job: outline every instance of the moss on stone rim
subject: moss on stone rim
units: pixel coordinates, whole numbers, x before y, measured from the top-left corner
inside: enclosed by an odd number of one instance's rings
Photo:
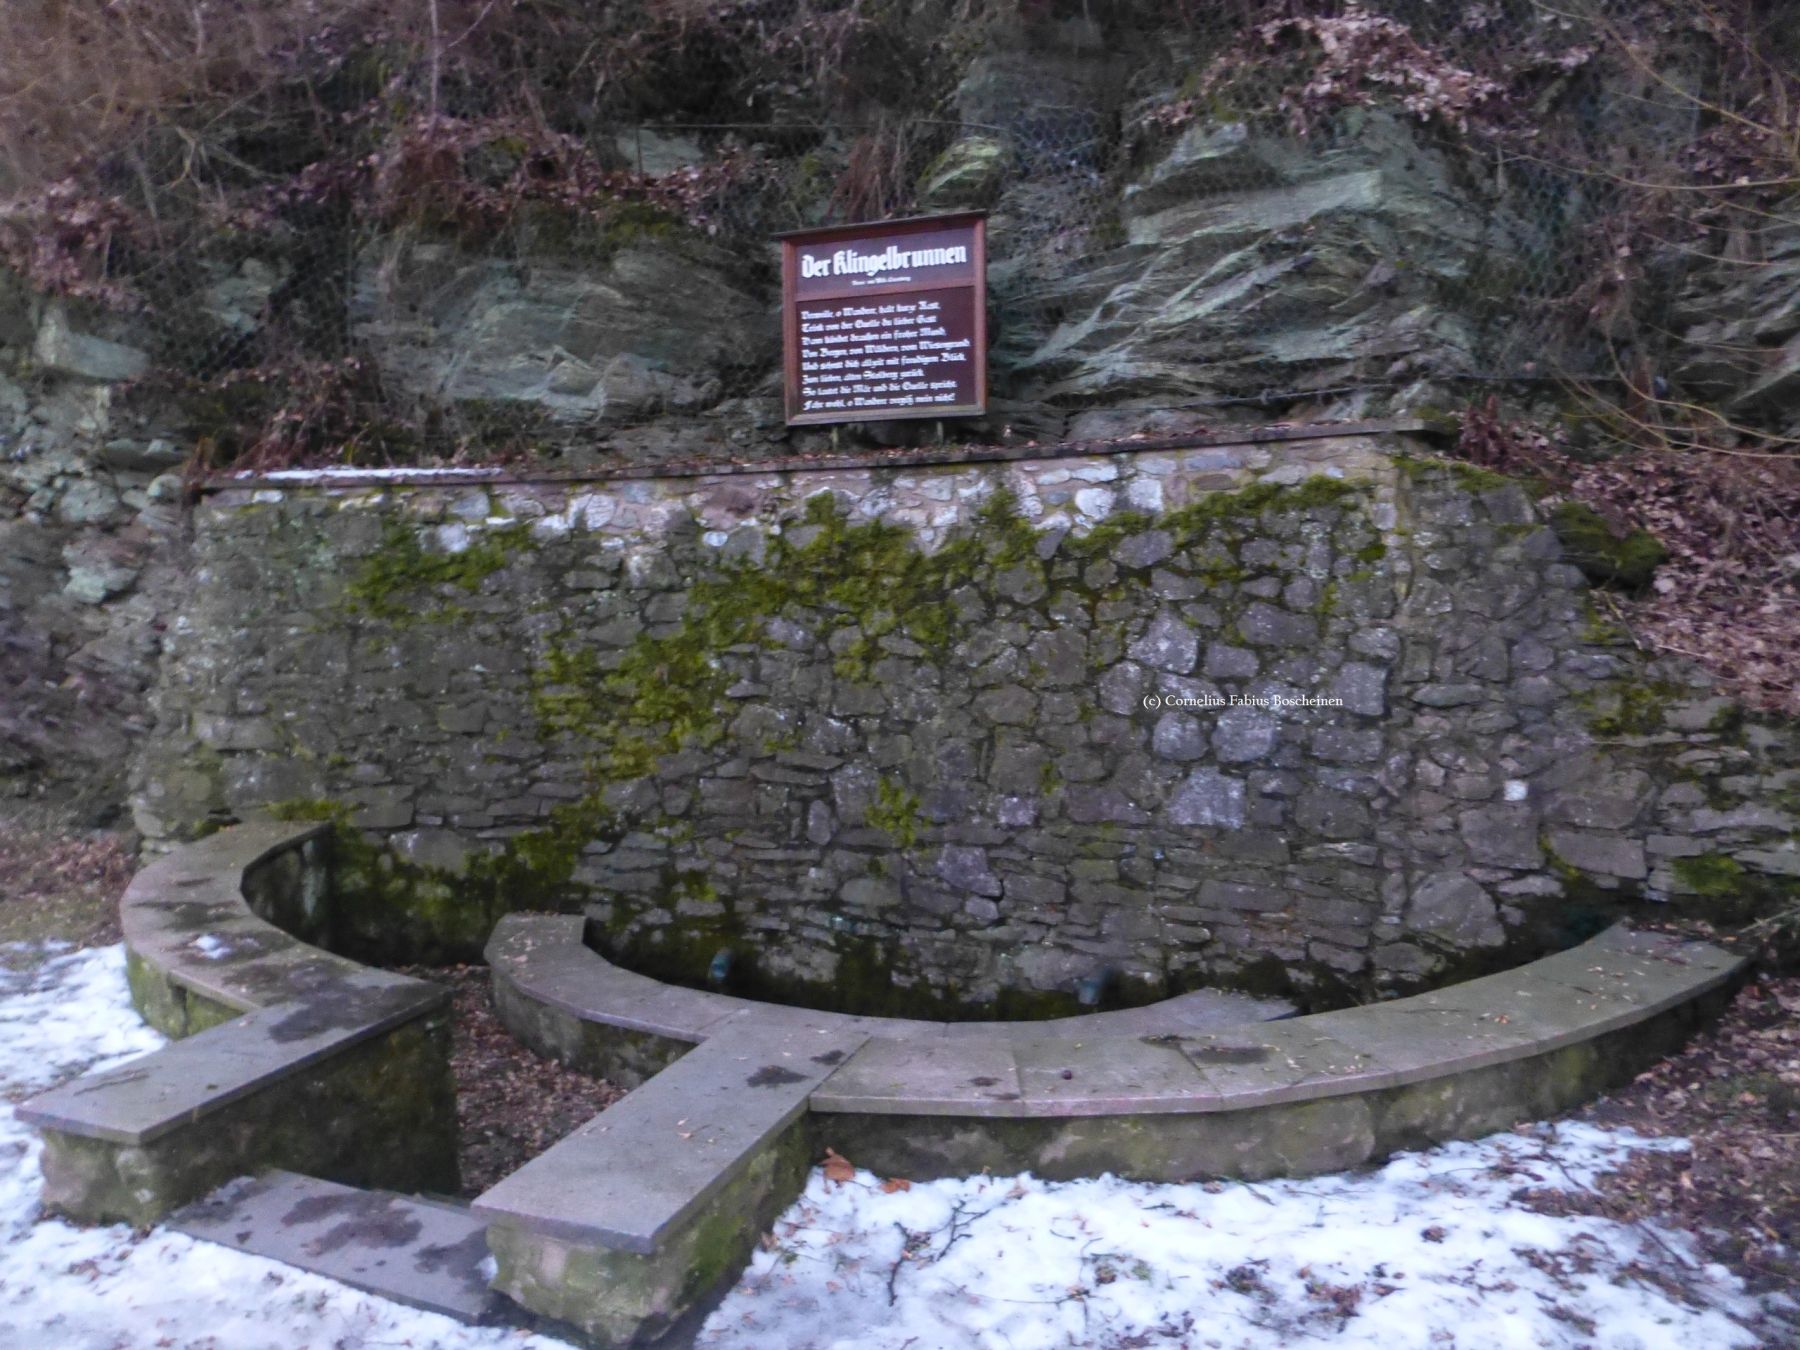
[[[1668,557],[1664,546],[1646,530],[1636,529],[1619,538],[1599,513],[1581,502],[1565,501],[1552,511],[1550,521],[1562,544],[1567,558],[1594,584],[1629,591],[1641,590],[1649,584],[1657,567]]]

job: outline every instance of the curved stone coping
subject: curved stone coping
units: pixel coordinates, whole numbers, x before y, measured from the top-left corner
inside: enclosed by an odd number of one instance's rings
[[[454,1118],[448,1066],[448,988],[359,965],[316,948],[255,913],[253,906],[310,932],[325,932],[330,919],[325,826],[257,822],[233,827],[176,851],[139,871],[120,900],[134,999],[147,1019],[178,1040],[127,1065],[74,1080],[22,1104],[17,1115],[45,1133],[45,1203],[76,1218],[148,1222],[234,1176],[274,1164],[359,1184],[384,1180],[404,1189],[455,1182],[454,1129],[435,1122]]]
[[[867,1038],[861,1049],[811,1093],[810,1108],[818,1112],[1007,1118],[1214,1113],[1401,1087],[1546,1054],[1638,1024],[1700,997],[1734,977],[1745,961],[1711,944],[1617,926],[1576,947],[1508,971],[1406,999],[1291,1019],[1258,1021],[1213,999],[1192,994],[1147,1007],[1046,1022],[956,1024],[848,1016],[778,1006],[674,986],[620,969],[582,944],[583,920],[574,916],[513,915],[497,926],[487,952],[496,980],[541,1009],[594,1026],[698,1045],[719,1030],[817,1028]],[[554,1055],[566,1039],[540,1033],[541,1052]]]
[[[438,986],[367,968],[310,944],[253,910],[249,893],[260,890],[259,903],[288,926],[322,935],[329,923],[324,866],[310,866],[302,853],[328,844],[329,825],[255,820],[226,829],[182,847],[143,868],[133,877],[119,904],[124,941],[139,978],[134,992],[146,1017],[170,1035],[182,1036],[184,1028],[160,1025],[161,1007],[147,1003],[143,986],[146,975],[235,1013],[245,1013],[298,999],[307,999],[352,979],[376,988],[411,989],[442,1002]],[[266,876],[272,868],[286,873],[277,879]]]
[[[585,919],[570,915],[512,914],[498,923],[484,953],[492,971],[524,999],[575,1021],[661,1038],[688,1046],[701,1043],[728,1023],[739,1024],[749,1015],[771,1026],[821,1029],[849,1036],[875,1037],[894,1042],[980,1040],[991,1037],[1034,1038],[1046,1035],[1119,1037],[1202,1032],[1245,1023],[1293,1016],[1295,1008],[1284,1000],[1205,989],[1142,1007],[1043,1021],[950,1022],[851,1015],[769,1003],[666,983],[619,967],[584,944]],[[524,1038],[532,1042],[531,1028],[524,1027]],[[554,1049],[533,1045],[553,1057]]]
[[[498,927],[488,951],[501,1016],[542,1053],[627,1065],[643,1085],[474,1201],[498,1265],[494,1285],[525,1306],[621,1345],[708,1304],[752,1254],[755,1234],[800,1193],[810,1163],[827,1144],[880,1173],[919,1178],[1028,1170],[1057,1180],[1106,1172],[1141,1180],[1300,1175],[1358,1166],[1399,1149],[1478,1135],[1564,1110],[1678,1047],[1746,962],[1712,945],[1617,927],[1581,946],[1509,972],[1409,999],[1289,1020],[1200,1029],[1154,1020],[1169,1005],[1049,1023],[972,1026],[834,1016],[675,988],[616,968],[583,946],[580,918],[519,915]]]
[[[1723,985],[1744,967],[1745,960],[1710,944],[1617,926],[1581,945],[1502,973],[1405,999],[1222,1031],[1122,1037],[1097,1034],[975,1037],[936,1046],[872,1039],[811,1096],[811,1109],[822,1112],[1010,1118],[1221,1113],[1400,1088],[1539,1057],[1650,1021]]]

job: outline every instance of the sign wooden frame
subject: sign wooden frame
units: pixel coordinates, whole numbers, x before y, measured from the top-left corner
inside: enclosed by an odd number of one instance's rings
[[[962,212],[791,232],[778,236],[782,253],[785,422],[791,426],[886,420],[980,416],[988,404],[985,212]]]

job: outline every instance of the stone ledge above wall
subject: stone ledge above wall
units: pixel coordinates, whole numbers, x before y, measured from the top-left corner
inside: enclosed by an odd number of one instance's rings
[[[374,505],[385,492],[403,492],[414,520],[441,522],[436,541],[456,553],[487,527],[522,522],[541,538],[576,532],[645,544],[678,521],[694,520],[726,557],[750,547],[742,527],[758,529],[822,491],[834,494],[852,521],[877,520],[911,529],[927,549],[939,543],[954,526],[969,523],[995,490],[1011,491],[1035,529],[1085,531],[1118,513],[1156,514],[1191,503],[1203,493],[1234,490],[1256,483],[1292,487],[1314,473],[1337,479],[1375,479],[1391,468],[1391,447],[1426,427],[1415,418],[1182,437],[1161,446],[1131,441],[961,454],[948,452],[871,455],[672,471],[667,467],[588,475],[511,475],[502,470],[293,470],[246,479],[214,478],[205,489],[210,510],[280,504],[291,494],[321,495],[342,505]],[[1392,491],[1384,485],[1382,518],[1392,525]]]

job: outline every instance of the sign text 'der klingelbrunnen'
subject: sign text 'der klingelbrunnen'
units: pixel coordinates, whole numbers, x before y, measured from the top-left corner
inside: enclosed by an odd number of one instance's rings
[[[782,236],[785,405],[789,425],[978,415],[987,411],[985,217],[967,213],[803,231]]]

